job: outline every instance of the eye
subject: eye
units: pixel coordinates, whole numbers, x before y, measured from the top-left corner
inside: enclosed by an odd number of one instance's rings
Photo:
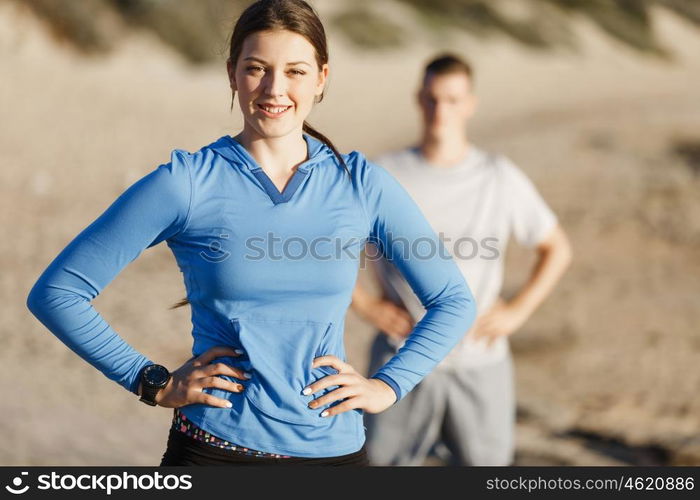
[[[263,67],[254,65],[251,65],[246,67],[246,70],[249,71],[253,70],[257,71],[258,70],[263,71],[264,69]]]
[[[298,75],[304,75],[307,73],[303,72],[305,71],[299,70],[294,69],[289,71],[292,73]]]

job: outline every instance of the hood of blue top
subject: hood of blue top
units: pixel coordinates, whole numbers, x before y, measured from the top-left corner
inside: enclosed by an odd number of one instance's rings
[[[221,137],[207,147],[219,154],[234,164],[244,165],[252,171],[261,170],[261,167],[246,148],[229,134]],[[303,137],[307,143],[308,159],[297,167],[300,170],[308,170],[321,163],[329,159],[338,164],[335,155],[328,145],[312,136],[306,133],[302,133]]]

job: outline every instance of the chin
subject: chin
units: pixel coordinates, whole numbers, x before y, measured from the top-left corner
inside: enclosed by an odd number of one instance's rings
[[[282,124],[270,126],[269,124],[259,123],[258,126],[254,127],[260,136],[268,138],[277,138],[286,136],[301,127],[301,125],[297,125],[291,126],[288,124],[282,125]]]

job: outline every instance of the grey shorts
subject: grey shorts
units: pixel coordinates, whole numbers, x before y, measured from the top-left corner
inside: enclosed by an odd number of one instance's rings
[[[442,368],[433,370],[400,401],[379,414],[364,414],[370,465],[422,465],[431,451],[443,447],[450,452],[447,456],[450,465],[511,465],[514,457],[515,397],[511,352],[501,361],[480,367],[461,368],[456,370]],[[373,374],[396,353],[396,349],[388,343],[384,334],[378,334],[372,346],[369,373]]]

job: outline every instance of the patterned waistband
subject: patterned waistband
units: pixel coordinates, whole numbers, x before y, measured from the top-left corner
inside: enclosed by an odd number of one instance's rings
[[[202,429],[189,420],[178,408],[175,408],[172,426],[174,429],[200,441],[219,448],[227,449],[239,454],[258,457],[275,458],[291,458],[290,456],[256,450],[251,449],[228,441],[218,437]]]

